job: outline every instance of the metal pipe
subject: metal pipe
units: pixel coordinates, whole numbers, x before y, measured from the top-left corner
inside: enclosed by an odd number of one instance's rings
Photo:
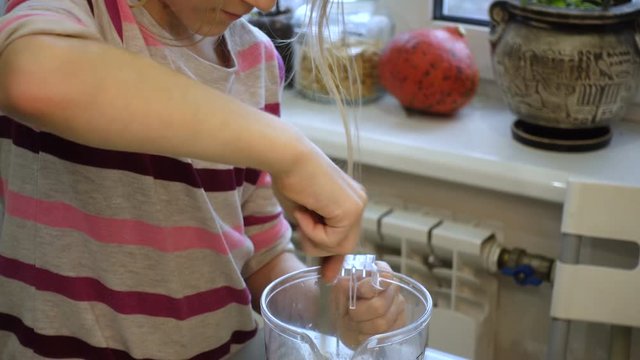
[[[629,360],[631,357],[631,328],[622,326],[611,326],[610,333],[610,345],[609,360]]]
[[[547,360],[562,360],[566,358],[569,337],[570,325],[570,321],[552,318],[549,339],[549,345],[547,353]],[[568,234],[564,234],[561,243],[561,251],[559,261],[568,264],[575,264],[579,263],[580,251],[582,237]]]
[[[565,320],[552,319],[551,324],[549,338],[549,345],[547,355],[547,360],[564,360],[566,357],[568,341],[568,336],[570,328],[570,322]]]

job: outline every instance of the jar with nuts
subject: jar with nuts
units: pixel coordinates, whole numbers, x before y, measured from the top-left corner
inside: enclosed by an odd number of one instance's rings
[[[393,23],[390,17],[380,9],[377,0],[342,0],[341,6],[330,6],[327,25],[323,32],[323,44],[308,42],[308,36],[317,36],[308,32],[306,25],[309,19],[306,5],[299,8],[294,15],[293,24],[297,31],[294,47],[295,89],[306,98],[321,102],[332,102],[333,99],[325,81],[328,76],[332,77],[337,90],[346,104],[358,104],[376,101],[384,92],[378,78],[378,59],[385,45],[393,35]],[[323,68],[329,69],[329,73],[321,73]],[[317,46],[323,46],[321,52]],[[319,53],[325,54],[320,59]]]

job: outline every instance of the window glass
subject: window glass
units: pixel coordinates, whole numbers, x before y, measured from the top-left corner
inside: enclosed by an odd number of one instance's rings
[[[488,10],[492,0],[435,0],[435,12],[436,18],[454,20],[465,22],[480,24],[488,24],[489,19]]]

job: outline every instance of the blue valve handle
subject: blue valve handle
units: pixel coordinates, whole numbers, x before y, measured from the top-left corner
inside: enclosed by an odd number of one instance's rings
[[[516,283],[520,285],[525,286],[530,285],[537,286],[541,285],[543,281],[541,278],[537,277],[535,271],[532,266],[528,265],[520,265],[514,268],[510,267],[505,267],[500,270],[505,275],[513,277]]]

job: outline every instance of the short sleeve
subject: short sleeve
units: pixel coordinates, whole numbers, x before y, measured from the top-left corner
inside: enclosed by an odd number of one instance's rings
[[[286,80],[286,67],[283,59],[280,53],[276,51],[276,58],[278,66],[278,72],[280,84],[280,88],[283,88]]]
[[[242,208],[245,233],[252,241],[254,248],[254,255],[243,265],[242,275],[245,279],[266,264],[275,257],[285,251],[294,251],[291,242],[291,226],[285,218],[282,210],[271,188],[271,180],[269,174],[261,171],[253,189],[244,200]]]
[[[47,34],[100,40],[99,32],[87,0],[8,0],[6,14],[0,17],[0,54],[12,42],[21,37],[36,34]]]

